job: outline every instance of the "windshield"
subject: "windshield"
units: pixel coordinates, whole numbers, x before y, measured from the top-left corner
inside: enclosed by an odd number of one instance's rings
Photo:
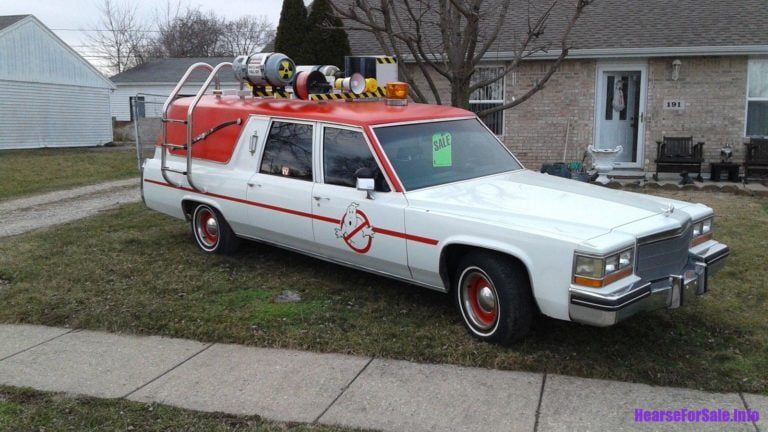
[[[373,128],[383,149],[407,191],[521,169],[522,167],[494,136],[476,119],[464,119]]]

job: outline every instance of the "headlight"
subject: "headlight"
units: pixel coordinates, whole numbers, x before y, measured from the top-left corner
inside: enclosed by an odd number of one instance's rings
[[[633,274],[634,268],[634,248],[629,248],[616,253],[602,257],[587,255],[576,253],[574,266],[573,283],[591,287],[603,287],[615,281]]]
[[[576,255],[576,263],[575,274],[592,278],[601,278],[604,274],[605,265],[603,259],[585,256]]]
[[[693,234],[692,239],[691,246],[695,246],[705,242],[713,238],[713,217],[709,217],[709,218],[699,221],[693,224]]]

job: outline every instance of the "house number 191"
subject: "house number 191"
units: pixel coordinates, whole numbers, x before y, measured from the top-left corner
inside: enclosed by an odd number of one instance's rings
[[[664,109],[669,110],[683,110],[685,106],[685,105],[684,101],[680,100],[665,100],[664,103]]]

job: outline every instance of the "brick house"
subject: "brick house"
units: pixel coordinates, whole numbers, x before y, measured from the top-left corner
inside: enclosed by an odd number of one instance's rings
[[[734,145],[734,161],[743,161],[743,140],[750,136],[768,136],[768,0],[735,0],[729,3],[718,0],[598,0],[585,13],[572,33],[570,55],[544,89],[521,105],[485,119],[528,168],[536,170],[544,163],[563,161],[581,160],[587,147],[612,148],[619,144],[624,147],[616,173],[630,177],[639,177],[655,170],[656,142],[664,136],[693,136],[694,141],[705,141],[705,172],[709,171],[708,163],[719,161],[721,148],[728,143]],[[524,93],[545,71],[547,62],[559,55],[559,50],[537,55],[501,81],[477,92],[471,105],[478,110],[490,104],[500,104]],[[509,32],[503,34],[476,73],[479,77],[511,60],[513,32],[520,17],[510,11]],[[379,54],[381,49],[369,33],[349,31],[353,55]],[[613,91],[619,87],[625,96],[625,109],[618,111],[612,107]],[[556,25],[565,19],[563,7],[555,10],[550,22],[551,31],[556,37]],[[440,82],[442,103],[450,103],[450,94],[446,82]],[[403,58],[400,67],[416,67]]]

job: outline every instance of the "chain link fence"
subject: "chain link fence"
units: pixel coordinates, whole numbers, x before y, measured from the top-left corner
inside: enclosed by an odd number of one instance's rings
[[[153,157],[156,146],[161,139],[162,125],[162,117],[163,107],[168,95],[139,93],[131,99],[131,116],[132,120],[121,127],[119,132],[126,141],[134,142],[136,148],[137,163],[140,169],[141,164],[144,159]]]

